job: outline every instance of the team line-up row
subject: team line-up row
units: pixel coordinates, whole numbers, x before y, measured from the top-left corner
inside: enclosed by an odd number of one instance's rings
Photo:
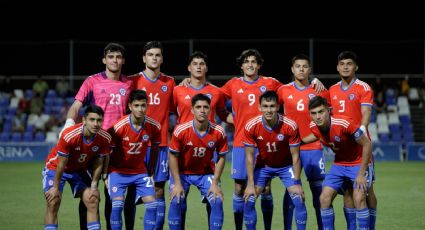
[[[327,91],[317,79],[310,83],[311,63],[307,56],[300,54],[293,57],[291,69],[295,80],[285,85],[273,78],[261,76],[259,72],[263,62],[260,52],[253,49],[245,50],[236,60],[244,76],[231,78],[223,87],[219,88],[207,82],[207,56],[201,52],[194,52],[189,58],[188,69],[190,76],[182,85],[176,86],[173,78],[160,72],[160,67],[163,62],[163,48],[160,42],[150,41],[143,48],[144,71],[129,77],[122,75],[121,70],[125,60],[125,47],[116,43],[110,43],[105,47],[103,61],[106,67],[104,72],[90,76],[82,84],[68,113],[67,120],[58,143],[46,159],[46,165],[43,171],[43,186],[47,203],[44,229],[57,229],[58,223],[57,215],[64,183],[69,181],[75,197],[80,197],[80,229],[100,229],[100,224],[98,212],[99,200],[98,182],[101,177],[105,182],[105,216],[108,229],[122,229],[121,213],[124,208],[126,229],[133,229],[136,203],[145,203],[146,211],[143,220],[145,229],[163,229],[165,215],[165,181],[170,180],[170,207],[168,215],[169,229],[184,229],[186,206],[185,196],[191,184],[197,186],[206,201],[210,229],[221,229],[223,224],[222,192],[219,183],[224,166],[228,145],[224,129],[214,121],[216,116],[235,127],[232,153],[232,177],[236,183],[233,198],[233,209],[236,229],[241,229],[244,222],[247,229],[255,229],[257,220],[255,208],[255,198],[261,197],[264,225],[264,229],[271,229],[273,202],[270,184],[271,179],[278,176],[286,187],[284,207],[284,229],[291,229],[294,208],[297,229],[305,229],[307,216],[300,176],[303,167],[312,192],[317,224],[319,229],[333,229],[334,217],[332,202],[338,192],[344,195],[344,209],[348,229],[374,229],[377,203],[373,187],[374,175],[371,157],[371,145],[367,132],[373,101],[373,91],[366,83],[356,78],[357,58],[352,51],[344,51],[338,56],[337,69],[342,79]],[[336,153],[335,160],[329,172],[325,173],[325,165],[321,145],[331,148]],[[168,122],[169,112],[175,112],[179,118],[169,143]],[[81,124],[75,124],[80,109],[86,106]],[[225,108],[226,100],[231,100],[232,110],[229,114]],[[285,115],[280,114],[282,106]],[[132,112],[126,116],[126,109]]]

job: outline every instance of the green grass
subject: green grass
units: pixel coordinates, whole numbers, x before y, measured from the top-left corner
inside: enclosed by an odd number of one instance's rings
[[[376,229],[425,229],[425,220],[424,216],[425,206],[425,163],[400,163],[378,162],[376,166],[377,181],[375,188],[379,203]],[[43,229],[43,221],[45,209],[45,202],[42,190],[41,177],[42,163],[0,163],[0,189],[1,193],[0,200],[0,229]],[[205,207],[200,201],[200,194],[193,186],[189,195],[186,229],[207,229],[207,221]],[[59,225],[61,230],[72,229],[78,229],[78,199],[73,199],[68,184],[64,191],[63,199],[59,214]],[[228,163],[222,180],[222,186],[225,194],[224,205],[225,216],[223,229],[234,229],[232,209],[232,200],[233,182],[230,178],[230,163]],[[275,179],[272,186],[274,198],[274,210],[273,229],[282,229],[282,207],[283,187],[279,180]],[[341,196],[335,199],[334,205],[336,214],[336,229],[345,229],[345,222],[342,211]],[[311,202],[311,196],[308,186],[305,187],[308,212],[308,220],[307,229],[317,229]],[[142,229],[141,217],[143,216],[143,206],[138,206],[137,219],[135,229]],[[262,229],[262,216],[258,200],[257,204],[258,216],[258,229]],[[105,221],[103,217],[103,200],[101,204],[102,225],[105,230]]]

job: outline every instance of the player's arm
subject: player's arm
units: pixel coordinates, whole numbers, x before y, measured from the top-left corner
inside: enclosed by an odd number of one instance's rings
[[[153,143],[151,144],[150,155],[149,164],[150,168],[148,169],[150,177],[151,175],[152,177],[155,173],[155,170],[158,157],[159,147],[159,143]]]
[[[99,156],[94,160],[93,167],[92,181],[91,183],[89,199],[90,199],[93,197],[98,198],[100,194],[99,195],[98,187],[98,183],[104,167],[104,158],[107,156]]]
[[[59,138],[64,130],[69,127],[75,125],[75,121],[78,117],[79,111],[82,106],[83,105],[81,101],[77,100],[75,100],[72,105],[69,109],[67,114],[67,118],[63,128],[59,134]]]
[[[244,197],[245,202],[248,200],[251,195],[257,196],[256,195],[254,180],[254,147],[252,146],[245,146],[246,163],[247,179],[247,186],[245,190]]]
[[[304,192],[301,186],[301,168],[300,151],[300,147],[298,146],[292,146],[291,145],[290,150],[292,157],[292,167],[294,178],[295,184],[293,189],[294,193],[295,193],[301,196],[304,201]]]
[[[367,135],[367,128],[370,121],[370,119],[372,111],[372,107],[368,106],[361,106],[361,111],[362,115],[361,126],[362,131],[366,133]]]
[[[207,196],[211,193],[213,193],[214,200],[215,202],[216,197],[219,196],[223,199],[223,193],[219,185],[220,180],[222,173],[224,169],[225,163],[225,155],[219,155],[218,158],[218,160],[215,166],[214,174],[214,178],[213,179],[209,190]]]
[[[356,178],[355,184],[355,188],[363,190],[365,193],[367,190],[367,183],[365,175],[365,173],[368,167],[368,164],[370,160],[372,153],[372,145],[369,139],[366,134],[365,132],[364,135],[362,135],[355,141],[362,146],[362,156],[361,167]]]
[[[319,139],[312,133],[308,135],[303,138],[302,139],[302,144],[308,144],[316,141]]]
[[[52,202],[55,199],[60,199],[61,197],[59,186],[60,186],[60,182],[62,178],[64,171],[66,165],[68,161],[68,157],[59,155],[56,157],[58,158],[58,162],[54,179],[54,181],[53,185],[46,194],[46,198],[48,202]]]
[[[173,153],[170,151],[168,155],[169,159],[169,169],[174,180],[174,186],[171,191],[170,194],[170,200],[171,202],[175,196],[177,200],[177,203],[180,203],[180,197],[184,197],[184,190],[182,186],[180,176],[178,162],[178,153]]]

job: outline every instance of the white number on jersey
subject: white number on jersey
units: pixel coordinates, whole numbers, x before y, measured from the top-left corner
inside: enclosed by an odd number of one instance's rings
[[[129,143],[130,149],[126,152],[129,154],[140,154],[139,148],[140,149],[142,147],[143,143],[141,142],[137,142],[135,143]]]
[[[277,149],[276,144],[274,141],[271,145],[270,142],[267,142],[266,144],[267,148],[267,152],[277,152]]]
[[[120,105],[121,103],[121,95],[119,94],[112,94],[111,92],[110,96],[110,100],[109,104],[114,105]]]
[[[249,102],[249,106],[252,106],[255,102],[256,98],[255,94],[248,94],[248,99],[250,103]]]
[[[304,99],[302,99],[298,101],[297,104],[297,110],[300,111],[304,111],[305,105],[304,107],[303,100]]]
[[[159,105],[160,103],[160,99],[158,94],[157,92],[154,96],[153,93],[150,93],[149,96],[149,100],[150,98],[149,103],[151,105]]]
[[[85,162],[87,155],[88,154],[81,153],[79,159],[78,157],[78,162],[82,163]]]
[[[206,148],[204,147],[196,147],[195,146],[194,151],[193,157],[204,157],[205,155]]]
[[[339,103],[341,107],[338,111],[338,112],[343,113],[345,110],[345,100],[340,100]]]

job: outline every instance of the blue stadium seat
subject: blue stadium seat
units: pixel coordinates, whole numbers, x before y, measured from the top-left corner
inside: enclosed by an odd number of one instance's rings
[[[32,142],[33,140],[33,135],[32,131],[30,132],[25,132],[23,136],[22,140],[26,142]]]
[[[44,99],[45,105],[44,104],[45,108],[47,106],[49,107],[54,106],[55,100],[55,98],[51,97],[47,97]]]
[[[390,124],[389,127],[391,133],[400,133],[400,126],[397,124]]]
[[[3,132],[8,132],[9,134],[12,130],[12,124],[11,120],[10,123],[7,119],[6,121],[3,125]]]
[[[381,142],[389,142],[390,140],[389,134],[385,133],[383,133],[379,134],[380,143]]]
[[[24,131],[29,132],[33,133],[34,129],[34,126],[29,124],[26,126],[26,130]]]
[[[10,135],[9,132],[3,132],[1,133],[0,134],[0,142],[8,142],[9,140]]]
[[[10,141],[13,142],[18,142],[22,141],[22,134],[18,132],[13,132],[10,138]]]
[[[45,134],[42,132],[37,132],[35,135],[34,141],[40,142],[44,142],[45,140]]]
[[[401,135],[402,134],[398,131],[399,132],[392,132],[391,135],[391,141],[396,142],[400,142],[402,140]]]
[[[60,107],[64,106],[65,102],[66,101],[62,98],[59,97],[55,98],[55,104],[54,102],[55,106],[62,106]]]
[[[30,98],[31,100],[34,94],[32,90],[33,89],[29,89],[25,90],[25,99],[29,100]]]
[[[75,99],[72,97],[68,97],[67,96],[66,101],[68,105],[72,105]]]
[[[413,133],[411,132],[407,132],[403,131],[403,139],[406,143],[410,142],[414,142],[414,140]]]
[[[17,108],[10,108],[9,106],[7,114],[11,116],[17,115],[16,114]]]
[[[46,98],[53,98],[57,96],[56,91],[52,89],[50,89],[47,91]]]

